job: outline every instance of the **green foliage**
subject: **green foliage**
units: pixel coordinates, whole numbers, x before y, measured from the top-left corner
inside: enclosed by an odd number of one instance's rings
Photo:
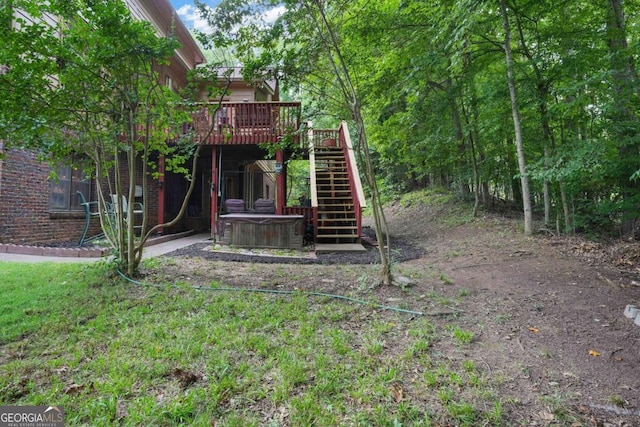
[[[178,136],[184,124],[191,121],[190,104],[183,103],[181,97],[159,81],[158,71],[167,66],[179,44],[175,36],[158,37],[152,23],[133,19],[124,1],[54,0],[46,2],[31,0],[16,0],[9,3],[14,9],[27,12],[15,15],[15,24],[10,31],[0,31],[0,64],[5,64],[0,79],[0,137],[9,149],[14,147],[38,150],[44,159],[55,163],[84,162],[96,180],[100,206],[99,212],[107,212],[107,194],[130,197],[128,204],[133,205],[133,197],[124,191],[137,185],[136,164],[142,164],[139,176],[158,175],[153,159],[164,156],[167,170],[189,176],[186,160],[195,154],[193,134]],[[148,227],[145,213],[142,228],[142,239],[134,239],[133,221],[124,221],[125,215],[102,217],[103,230],[123,266],[131,273],[139,265],[143,242],[152,231]]]
[[[481,193],[480,202],[490,206],[495,199],[520,202],[519,180],[504,56],[502,20],[495,4],[473,0],[408,2],[399,0],[359,1],[325,2],[328,19],[341,44],[343,56],[351,70],[361,104],[380,186],[386,196],[429,186],[457,187],[460,192]],[[515,61],[515,81],[519,98],[525,154],[534,202],[542,201],[545,182],[549,185],[551,210],[570,212],[565,225],[569,230],[590,217],[617,228],[639,211],[638,165],[640,161],[637,72],[632,66],[640,28],[636,25],[637,5],[627,2],[507,2]],[[308,115],[319,121],[351,118],[335,81],[329,61],[321,56],[321,43],[312,37],[320,17],[312,11],[314,2],[224,2],[210,22],[218,30],[212,39],[236,46],[240,58],[247,59],[252,71],[275,69],[290,88],[298,87],[313,102],[305,102]],[[258,23],[243,29],[240,24],[248,17],[277,5],[283,5],[282,14],[272,26]],[[611,6],[617,3],[626,10],[628,22],[612,20]]]
[[[281,151],[285,151],[289,154],[287,161],[292,161],[300,158],[303,154],[304,148],[297,141],[309,131],[306,125],[301,125],[297,130],[289,126],[285,130],[285,134],[281,136],[280,140],[275,143],[270,142],[268,143],[259,143],[258,146],[266,152],[265,159],[275,159],[276,152]]]
[[[400,205],[408,207],[417,204],[442,205],[450,202],[453,198],[453,194],[449,189],[433,187],[426,189],[407,193],[402,196],[400,200]]]

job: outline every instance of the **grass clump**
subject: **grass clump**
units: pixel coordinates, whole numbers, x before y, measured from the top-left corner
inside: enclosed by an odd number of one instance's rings
[[[55,264],[39,265],[0,263],[4,276],[0,286],[6,303],[0,315],[0,405],[63,405],[68,425],[192,425],[211,426],[311,425],[324,426],[347,425],[501,425],[500,403],[485,380],[471,362],[438,362],[438,347],[443,340],[457,340],[466,345],[474,345],[465,336],[453,338],[436,327],[426,318],[411,318],[399,313],[374,311],[369,307],[299,294],[289,296],[236,292],[197,291],[185,285],[180,287],[140,287],[129,283],[104,281],[105,271],[93,266]]]

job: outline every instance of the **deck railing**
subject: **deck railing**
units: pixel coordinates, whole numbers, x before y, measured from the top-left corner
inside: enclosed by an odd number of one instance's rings
[[[312,133],[312,139],[311,144],[315,147],[320,147],[329,145],[332,146],[341,146],[341,141],[339,137],[339,129],[314,129]]]
[[[288,206],[284,208],[284,215],[304,215],[305,224],[309,226],[313,226],[314,222],[315,213],[318,209],[314,207],[303,206],[305,207],[295,206]]]
[[[291,134],[298,141],[300,136],[294,133],[300,129],[301,102],[223,102],[222,104],[214,103],[204,104],[192,114],[194,121],[185,127],[184,132],[193,131],[196,138],[208,145],[233,144],[251,144],[275,142],[279,142],[284,135]]]

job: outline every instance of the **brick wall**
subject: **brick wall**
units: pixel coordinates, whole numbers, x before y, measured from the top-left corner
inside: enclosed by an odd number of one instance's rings
[[[85,216],[83,211],[73,212],[51,212],[49,205],[50,196],[49,165],[38,161],[37,154],[31,150],[6,150],[6,159],[0,166],[0,243],[28,244],[43,243],[65,242],[78,240],[84,227]],[[158,200],[158,192],[157,181],[148,176],[149,193],[146,202],[149,209],[149,226],[157,224]],[[99,221],[96,217],[93,221],[89,236],[97,234],[99,227]],[[142,180],[141,168],[138,168],[137,184],[141,186]],[[106,185],[103,190],[108,191]]]
[[[62,217],[52,218],[49,213],[50,187],[48,179],[50,168],[46,163],[39,162],[35,152],[22,150],[6,150],[6,157],[2,171],[0,191],[0,242],[5,243],[27,244],[39,242],[46,242],[65,241],[79,239],[84,223],[84,217],[83,213]]]

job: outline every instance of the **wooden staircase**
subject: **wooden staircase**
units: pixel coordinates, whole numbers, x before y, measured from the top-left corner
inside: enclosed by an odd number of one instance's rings
[[[358,235],[357,222],[353,196],[348,174],[346,161],[342,148],[338,147],[315,147],[314,151],[316,168],[315,172],[318,206],[317,213],[318,223],[316,239],[316,243],[332,243],[336,244],[351,243],[361,243]]]

